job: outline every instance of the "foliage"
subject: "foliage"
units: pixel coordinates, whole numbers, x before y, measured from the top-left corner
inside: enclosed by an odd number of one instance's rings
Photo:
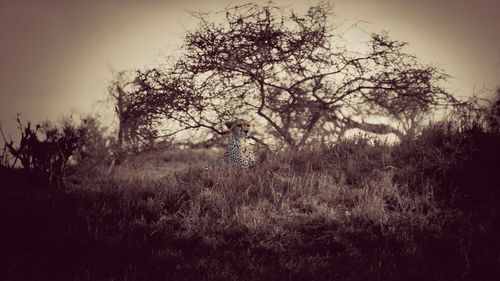
[[[410,182],[414,186],[423,186],[432,182],[435,186],[435,193],[442,200],[448,204],[459,205],[463,208],[490,208],[500,197],[500,181],[496,176],[499,172],[497,163],[500,158],[500,134],[498,102],[488,103],[488,106],[480,106],[475,97],[472,100],[455,109],[449,120],[436,123],[425,128],[420,136],[414,140],[406,140],[395,147],[396,159],[395,166],[400,168],[400,178]]]
[[[18,145],[12,140],[7,140],[3,134],[5,145],[2,165],[11,169],[19,166],[18,160],[22,168],[31,173],[39,175],[42,180],[48,180],[50,184],[62,185],[64,177],[76,172],[83,175],[97,169],[102,169],[102,165],[109,165],[118,151],[116,139],[108,135],[106,128],[102,126],[97,118],[93,116],[86,116],[77,122],[71,117],[65,117],[57,124],[47,121],[32,127],[29,121],[25,126],[18,115],[17,119],[21,133],[21,137]]]
[[[29,121],[26,126],[22,124],[19,115],[17,119],[21,133],[21,138],[18,146],[16,147],[13,140],[7,140],[2,132],[6,147],[11,158],[6,160],[8,166],[14,167],[19,159],[23,168],[28,171],[40,174],[52,183],[61,184],[67,165],[68,158],[81,148],[84,131],[82,128],[77,128],[72,122],[71,118],[63,119],[61,126],[57,127],[53,124],[47,121],[32,128]]]

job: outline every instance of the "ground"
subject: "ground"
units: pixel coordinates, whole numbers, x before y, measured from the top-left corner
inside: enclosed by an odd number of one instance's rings
[[[486,199],[478,196],[479,204],[463,206],[459,204],[461,196],[456,194],[453,204],[440,197],[437,189],[426,188],[427,173],[411,167],[420,154],[384,145],[371,145],[352,142],[335,146],[280,153],[270,156],[261,166],[251,170],[229,169],[207,173],[198,164],[215,157],[216,152],[201,150],[175,150],[145,154],[132,158],[109,175],[98,169],[68,177],[65,188],[54,190],[20,171],[2,171],[0,196],[0,279],[5,280],[498,280],[500,256],[497,221],[500,212]],[[423,159],[430,162],[428,153],[421,153]],[[428,167],[437,178],[436,168]],[[493,157],[491,149],[484,157]]]

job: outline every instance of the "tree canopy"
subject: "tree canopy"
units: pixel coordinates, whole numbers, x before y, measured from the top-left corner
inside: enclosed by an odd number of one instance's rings
[[[387,33],[370,34],[363,50],[353,49],[345,37],[345,27],[330,23],[333,17],[332,8],[329,4],[320,4],[311,7],[302,14],[270,4],[263,5],[246,4],[229,7],[218,13],[191,13],[200,22],[197,28],[187,32],[182,49],[184,54],[167,68],[155,68],[138,71],[133,80],[128,103],[138,110],[138,116],[150,116],[173,122],[169,133],[192,129],[206,129],[216,134],[224,133],[220,124],[232,118],[245,115],[253,120],[257,128],[254,140],[263,143],[278,141],[290,146],[299,146],[327,136],[333,139],[353,128],[381,134],[394,133],[400,136],[414,130],[414,124],[418,117],[441,105],[451,104],[457,101],[439,85],[448,77],[438,68],[420,63],[416,57],[405,52],[406,43],[390,39]],[[364,121],[376,117],[384,117],[386,123],[374,124]]]

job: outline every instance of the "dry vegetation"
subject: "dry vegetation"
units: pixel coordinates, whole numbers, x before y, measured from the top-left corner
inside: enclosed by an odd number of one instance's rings
[[[34,178],[3,172],[0,207],[2,226],[0,245],[0,273],[3,280],[495,280],[499,275],[499,197],[500,134],[477,126],[459,129],[448,123],[428,127],[417,139],[394,145],[375,142],[362,138],[343,141],[331,146],[307,148],[270,155],[260,166],[250,171],[223,169],[208,173],[198,168],[201,161],[214,156],[212,151],[173,150],[139,155],[120,166],[109,177],[104,168],[82,171],[67,179],[65,190],[44,189]]]
[[[0,280],[408,280],[500,280],[500,176],[500,101],[487,108],[471,101],[459,101],[439,85],[449,77],[434,66],[424,65],[405,51],[405,43],[391,39],[387,33],[371,34],[362,53],[350,50],[343,26],[329,26],[333,7],[325,3],[314,6],[301,14],[269,4],[249,4],[225,8],[221,22],[213,22],[209,13],[193,13],[200,26],[187,32],[181,50],[186,52],[166,67],[120,72],[108,89],[118,121],[116,137],[108,136],[97,118],[90,115],[78,124],[69,119],[62,127],[25,125],[17,117],[22,135],[18,146],[0,131],[5,147],[0,158]],[[258,121],[252,139],[263,147],[272,142],[290,149],[267,154],[257,166],[249,171],[224,167],[209,173],[201,169],[202,162],[215,157],[215,150],[175,149],[179,132],[194,133],[182,146],[202,147],[215,144],[224,132],[219,125],[240,115]],[[351,128],[376,134],[396,134],[401,141],[395,145],[361,137],[344,139]],[[461,117],[422,128],[421,124],[441,109]],[[367,123],[370,118],[385,120],[385,124]],[[79,163],[67,170],[71,158]]]

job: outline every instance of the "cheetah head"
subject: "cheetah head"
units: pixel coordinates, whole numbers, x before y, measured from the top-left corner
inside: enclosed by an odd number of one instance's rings
[[[248,135],[251,129],[251,122],[243,119],[237,119],[231,122],[226,122],[225,124],[230,131],[231,135],[239,139],[246,138]]]

